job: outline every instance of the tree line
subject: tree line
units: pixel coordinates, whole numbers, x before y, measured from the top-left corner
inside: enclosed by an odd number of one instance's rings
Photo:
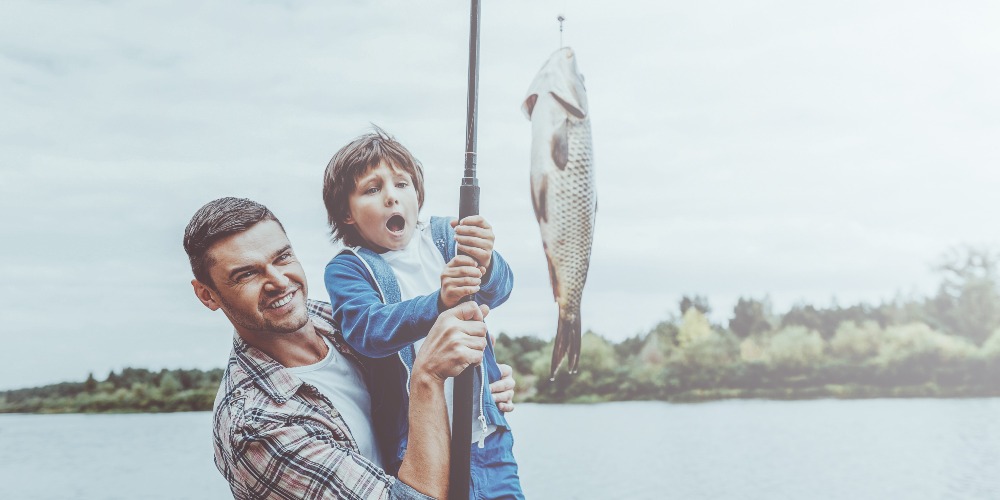
[[[1000,316],[999,255],[989,250],[966,247],[953,250],[936,267],[942,278],[936,292],[927,297],[899,297],[878,304],[828,305],[797,304],[778,315],[766,297],[741,297],[724,323],[714,324],[708,319],[712,310],[708,300],[700,296],[683,296],[674,313],[649,331],[615,343],[592,331],[584,333],[578,374],[559,372],[553,381],[548,377],[553,342],[530,336],[497,335],[496,359],[514,366],[519,401],[552,403],[634,400],[692,401],[725,398],[774,398],[957,397],[1000,396]],[[149,412],[211,410],[223,370],[163,370],[156,372],[138,368],[127,368],[100,381],[89,375],[87,381],[0,392],[0,412]]]
[[[109,412],[163,412],[211,410],[223,373],[222,369],[203,370],[193,369],[162,370],[155,372],[140,368],[124,368],[119,372],[111,371],[103,381],[97,381],[91,373],[84,382],[66,382],[40,387],[0,392],[0,413],[86,413]]]
[[[591,331],[583,336],[579,374],[558,373],[554,380],[548,379],[552,344],[533,337],[498,336],[496,357],[515,366],[520,401],[553,402],[584,402],[647,399],[682,401],[743,397],[764,398],[960,397],[1000,395],[1000,385],[994,383],[1000,375],[1000,291],[997,272],[1000,256],[989,250],[963,246],[945,255],[936,267],[942,279],[935,293],[928,297],[898,297],[875,305],[860,303],[844,307],[834,304],[823,308],[801,302],[782,314],[774,314],[768,298],[741,297],[725,324],[712,324],[707,318],[712,309],[706,297],[686,296],[679,301],[677,313],[646,333],[615,343]]]

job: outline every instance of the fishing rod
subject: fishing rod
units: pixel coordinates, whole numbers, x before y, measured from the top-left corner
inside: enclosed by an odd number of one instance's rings
[[[479,214],[479,200],[480,190],[476,173],[478,102],[480,0],[471,0],[466,134],[464,174],[460,186],[459,219]],[[465,500],[469,499],[473,395],[475,366],[469,366],[454,379],[453,394],[452,430],[450,450],[449,500]],[[462,299],[463,303],[472,299],[471,295]]]

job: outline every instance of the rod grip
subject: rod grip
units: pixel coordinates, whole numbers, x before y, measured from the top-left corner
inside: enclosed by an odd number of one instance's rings
[[[473,395],[475,366],[470,366],[455,378],[453,387],[452,430],[450,453],[451,468],[448,500],[464,500],[469,498],[469,484],[471,477],[470,468],[472,429],[471,430],[474,399]],[[460,186],[459,219],[479,214],[479,205],[480,189],[476,177],[464,177]],[[460,302],[472,301],[473,296],[469,295],[462,298]]]
[[[466,217],[479,214],[480,187],[474,178],[470,180],[464,177],[460,190],[459,213],[459,220],[463,219]]]

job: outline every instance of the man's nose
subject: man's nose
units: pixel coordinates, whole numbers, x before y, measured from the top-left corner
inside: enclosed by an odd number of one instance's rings
[[[274,266],[268,266],[266,274],[267,280],[265,284],[265,290],[270,291],[283,291],[290,283],[290,279],[280,270]]]

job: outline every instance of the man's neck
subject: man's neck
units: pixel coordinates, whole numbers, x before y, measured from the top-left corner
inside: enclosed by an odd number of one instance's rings
[[[285,367],[307,366],[321,361],[328,354],[328,347],[310,319],[303,328],[295,332],[286,334],[259,334],[237,331],[244,342],[258,349]]]

